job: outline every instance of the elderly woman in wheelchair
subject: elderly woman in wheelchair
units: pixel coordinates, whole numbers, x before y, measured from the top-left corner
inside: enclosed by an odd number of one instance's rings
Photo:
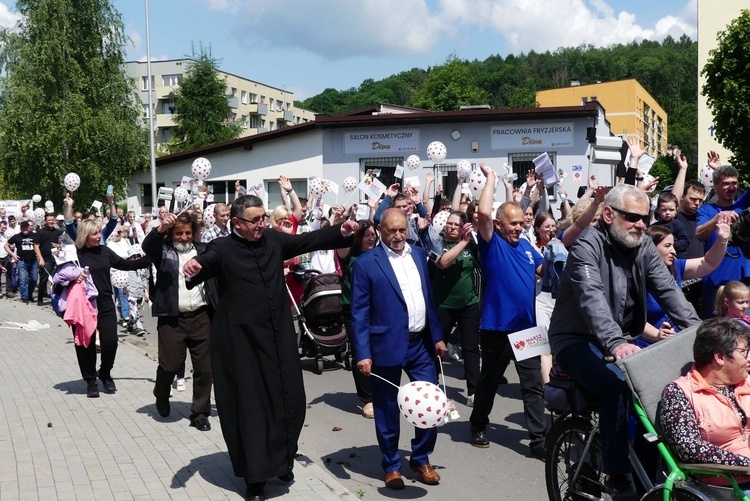
[[[748,378],[750,346],[750,327],[733,319],[713,319],[703,323],[697,330],[693,347],[693,365],[687,373],[665,387],[657,413],[662,436],[680,463],[694,463],[679,466],[707,485],[734,487],[730,489],[717,489],[718,492],[746,499],[740,492],[750,493],[750,433],[748,419],[750,412],[750,382]],[[718,494],[709,498],[719,498]]]

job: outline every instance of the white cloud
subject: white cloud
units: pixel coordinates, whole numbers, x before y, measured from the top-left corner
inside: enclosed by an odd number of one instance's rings
[[[660,40],[669,34],[678,39],[684,33],[695,39],[697,31],[697,0],[688,0],[681,11],[658,20],[653,26],[641,26],[633,13],[623,10],[618,12],[611,6],[612,0],[309,0],[203,0],[211,9],[232,14],[237,21],[235,35],[242,45],[252,50],[299,49],[333,60],[362,56],[405,56],[427,54],[445,39],[453,40],[471,37],[474,30],[498,34],[498,47],[492,50],[508,53],[551,50],[584,44],[603,46],[646,39]]]
[[[21,16],[16,13],[11,11],[8,6],[4,2],[0,2],[0,27],[4,27],[9,28],[14,27],[21,18]]]
[[[132,53],[139,53],[142,51],[143,39],[140,33],[137,29],[126,29],[126,35],[129,39],[129,44],[133,49]]]

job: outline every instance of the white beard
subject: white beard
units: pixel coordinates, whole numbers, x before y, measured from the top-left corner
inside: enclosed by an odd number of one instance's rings
[[[177,252],[182,253],[188,252],[192,250],[194,246],[193,243],[189,242],[187,243],[175,243],[174,246]]]

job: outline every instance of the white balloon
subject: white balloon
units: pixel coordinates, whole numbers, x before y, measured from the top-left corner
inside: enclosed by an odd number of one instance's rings
[[[440,387],[429,382],[416,381],[404,385],[399,390],[397,399],[402,416],[410,423],[419,428],[433,428],[444,423],[444,419],[448,409],[447,399]]]
[[[192,173],[194,178],[200,180],[204,180],[210,175],[211,171],[211,164],[209,160],[203,157],[199,157],[193,161],[192,166]]]
[[[480,196],[483,189],[486,183],[487,179],[485,175],[480,171],[482,170],[477,169],[472,172],[469,177],[468,182],[472,196],[476,198]]]
[[[215,223],[215,204],[210,204],[206,209],[203,214],[203,218],[205,222],[208,226],[213,226]]]
[[[345,192],[351,192],[355,190],[357,188],[358,184],[357,179],[354,177],[350,176],[346,178],[345,178],[343,182],[343,187]]]
[[[714,169],[707,165],[709,164],[703,164],[705,165],[701,168],[700,179],[707,191],[709,191],[713,186],[713,175]]]
[[[471,174],[472,170],[472,165],[470,161],[466,160],[460,160],[457,165],[457,170],[459,178],[464,179],[468,178]]]
[[[311,180],[310,181],[309,190],[311,195],[314,197],[320,197],[324,195],[326,191],[320,178],[316,178]]]
[[[52,208],[54,206],[52,201],[49,201],[49,200],[45,202],[45,208]]]
[[[181,186],[179,186],[174,189],[173,196],[175,201],[178,202],[184,202],[188,200],[189,196],[189,194],[187,190]]]
[[[451,212],[443,210],[439,212],[433,217],[432,222],[433,227],[437,233],[441,233],[444,228],[448,218]]]
[[[38,203],[41,202],[42,198],[41,195],[35,194],[34,196],[33,194],[32,200],[34,203]]]
[[[446,158],[447,154],[447,150],[445,146],[442,142],[438,141],[433,141],[428,145],[427,150],[427,154],[429,159],[436,163],[440,163]]]
[[[653,176],[649,174],[645,174],[643,177],[642,184],[644,186],[654,181],[654,176]],[[649,193],[653,192],[656,188],[656,186],[652,186],[649,190],[644,190],[648,193]]]
[[[121,270],[116,270],[111,273],[111,280],[114,287],[120,288],[124,288],[128,286],[128,272]]]
[[[48,200],[45,204],[45,209],[46,213],[54,213],[54,207],[53,202],[49,201]]]
[[[41,208],[36,208],[31,215],[32,218],[34,222],[38,225],[42,225],[44,222],[45,216],[46,214],[45,209]]]
[[[79,176],[75,173],[70,173],[66,174],[64,178],[64,185],[67,190],[71,192],[76,191],[80,186],[81,180]]]
[[[420,158],[416,155],[411,155],[407,158],[406,162],[406,166],[411,170],[417,169],[420,165]]]

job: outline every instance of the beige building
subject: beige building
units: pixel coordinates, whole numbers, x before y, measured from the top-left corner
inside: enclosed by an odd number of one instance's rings
[[[716,2],[707,0],[698,0],[698,130],[698,145],[699,165],[705,163],[708,151],[717,151],[725,163],[732,154],[717,141],[714,132],[713,115],[708,107],[706,98],[701,93],[706,80],[700,73],[709,58],[709,51],[717,47],[717,33],[724,30],[740,13],[742,9],[750,9],[750,2],[746,0],[722,0],[718,9]]]
[[[294,93],[218,70],[219,78],[226,80],[226,96],[235,120],[240,120],[243,129],[240,138],[307,122],[314,120],[314,112],[294,107]],[[155,115],[155,132],[157,148],[159,144],[168,142],[172,135],[172,129],[175,125],[173,118],[175,103],[174,95],[188,70],[192,59],[151,61],[153,117]],[[143,106],[142,118],[146,121],[150,115],[148,107],[147,62],[126,62],[126,72],[135,80]]]
[[[607,119],[610,123],[612,133],[624,138],[636,137],[641,140],[647,153],[654,157],[667,153],[668,116],[657,101],[634,79],[583,85],[573,80],[570,87],[540,91],[536,95],[536,100],[541,107],[573,106],[593,101],[598,102],[605,110]]]

